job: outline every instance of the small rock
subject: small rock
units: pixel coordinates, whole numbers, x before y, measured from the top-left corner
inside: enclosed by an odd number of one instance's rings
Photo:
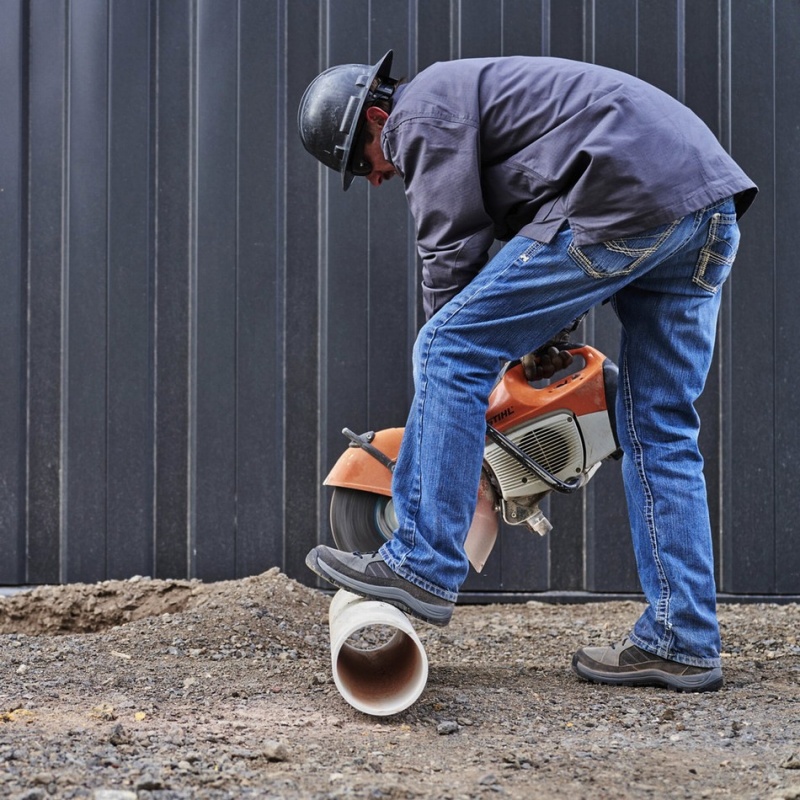
[[[792,753],[785,761],[780,764],[780,767],[784,769],[789,769],[800,770],[800,756],[796,753]]]
[[[109,743],[115,746],[126,744],[130,742],[130,738],[121,723],[114,726],[109,737]]]
[[[108,789],[95,789],[91,800],[137,800],[137,796],[136,792],[126,790]]]
[[[33,789],[15,797],[15,800],[44,800],[46,794],[44,790],[40,789]]]
[[[270,761],[279,762],[287,761],[289,757],[289,751],[283,743],[276,741],[269,740],[264,743],[263,753],[265,758]]]
[[[259,757],[259,753],[250,749],[240,748],[235,749],[231,750],[230,754],[232,757],[246,759],[255,759]]]
[[[800,800],[800,786],[794,786],[781,790],[780,793],[775,796],[774,800]]]
[[[448,735],[459,732],[459,724],[455,721],[441,721],[437,726],[437,733],[440,735]]]
[[[106,721],[113,721],[117,719],[117,715],[115,710],[112,706],[105,704],[100,704],[100,705],[93,707],[90,713],[92,717]]]
[[[136,790],[149,791],[159,790],[165,788],[163,781],[159,778],[148,774],[144,774],[135,785]]]

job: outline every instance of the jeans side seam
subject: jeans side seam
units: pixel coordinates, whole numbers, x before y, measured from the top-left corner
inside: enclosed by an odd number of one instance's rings
[[[417,417],[420,421],[416,431],[415,452],[421,452],[421,443],[423,432],[424,409],[427,389],[427,372],[426,367],[430,352],[430,345],[437,332],[437,328],[429,328],[430,333],[420,348],[420,359],[419,382],[415,394],[415,402]],[[408,501],[406,523],[403,533],[403,542],[405,546],[405,552],[397,566],[402,568],[408,555],[415,545],[416,539],[417,518],[419,511],[421,499],[421,477],[417,470],[412,478],[412,488],[407,494]]]
[[[655,609],[656,620],[664,625],[665,637],[658,644],[659,655],[669,650],[669,644],[671,639],[669,618],[670,590],[658,549],[658,539],[655,527],[655,513],[653,497],[647,478],[644,462],[642,446],[637,434],[635,425],[630,377],[626,358],[621,369],[623,377],[622,386],[626,415],[625,422],[629,439],[632,446],[634,461],[645,501],[644,517],[646,522],[652,555],[660,587],[660,592]]]

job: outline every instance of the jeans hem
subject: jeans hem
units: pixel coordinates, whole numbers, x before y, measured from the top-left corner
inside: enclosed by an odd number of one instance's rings
[[[721,658],[717,657],[713,658],[704,658],[686,655],[672,651],[665,647],[652,644],[638,637],[635,633],[631,632],[628,637],[635,645],[648,652],[665,659],[690,666],[702,668],[716,668],[721,667]]]
[[[384,545],[379,552],[384,561],[395,574],[417,587],[433,595],[449,602],[455,603],[457,599],[457,593],[450,592],[428,582],[418,576],[403,566],[402,562],[395,559],[387,550],[386,545]]]

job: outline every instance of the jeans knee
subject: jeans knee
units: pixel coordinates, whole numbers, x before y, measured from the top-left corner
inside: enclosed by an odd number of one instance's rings
[[[469,348],[454,346],[452,333],[436,319],[431,319],[420,330],[415,342],[412,355],[415,380],[420,375],[440,365],[451,363]]]
[[[413,378],[416,385],[420,376],[426,368],[426,364],[429,358],[431,340],[434,338],[433,331],[429,320],[420,330],[415,341],[412,352],[412,360]]]
[[[504,361],[508,360],[496,346],[487,341],[481,330],[467,325],[459,325],[454,318],[441,318],[442,312],[422,326],[413,347],[412,362],[415,387],[427,377],[434,377],[441,381],[452,381],[456,375],[483,391],[487,381],[491,384],[495,381]]]

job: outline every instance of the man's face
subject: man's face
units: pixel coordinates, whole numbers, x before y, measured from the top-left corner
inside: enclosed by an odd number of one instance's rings
[[[372,166],[371,172],[365,176],[372,186],[380,186],[382,182],[390,179],[396,172],[392,164],[386,160],[380,146],[379,134],[364,146],[364,156]]]
[[[397,173],[394,166],[386,160],[380,145],[380,135],[388,115],[385,111],[377,107],[371,107],[367,109],[365,125],[367,126],[368,139],[363,148],[364,159],[369,162],[372,167],[371,171],[365,176],[372,186],[379,186]]]

